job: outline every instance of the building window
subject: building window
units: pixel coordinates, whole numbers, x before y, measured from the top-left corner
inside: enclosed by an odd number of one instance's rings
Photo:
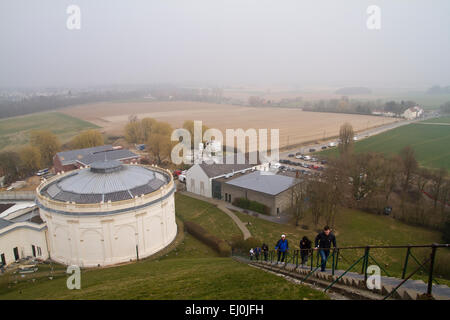
[[[40,247],[37,247],[37,252],[38,256],[42,256],[42,252]]]
[[[228,201],[228,193],[225,193],[225,201]]]
[[[229,201],[227,201],[231,203],[231,194],[229,194]]]
[[[280,211],[278,207],[277,208],[277,215],[281,214],[280,213]]]

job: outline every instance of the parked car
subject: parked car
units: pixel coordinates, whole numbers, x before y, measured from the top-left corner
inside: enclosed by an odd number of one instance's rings
[[[177,177],[183,172],[181,170],[174,170],[172,174],[174,178],[175,177]]]
[[[323,164],[327,164],[327,161],[325,160],[321,160],[320,163]]]
[[[48,173],[49,173],[49,169],[47,168],[39,170],[36,174],[38,176],[42,176]]]
[[[312,158],[309,156],[304,156],[304,158],[303,159],[308,161],[309,160]]]
[[[294,155],[301,155],[303,153],[300,152],[298,152]]]
[[[299,159],[301,159],[302,156],[300,155],[298,155],[294,158]]]
[[[292,154],[289,154],[288,157],[294,157],[296,155]]]
[[[317,150],[315,148],[311,148],[310,147],[309,152],[314,152]]]
[[[322,150],[327,149],[327,146],[322,146],[321,148]]]

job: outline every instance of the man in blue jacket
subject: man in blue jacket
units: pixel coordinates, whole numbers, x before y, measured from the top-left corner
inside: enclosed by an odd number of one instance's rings
[[[277,257],[278,255],[277,263],[279,263],[280,261],[280,256],[281,258],[281,262],[283,262],[284,262],[286,253],[289,248],[288,247],[288,240],[287,240],[285,235],[283,234],[281,237],[281,238],[277,243],[275,247],[275,250],[277,250]]]

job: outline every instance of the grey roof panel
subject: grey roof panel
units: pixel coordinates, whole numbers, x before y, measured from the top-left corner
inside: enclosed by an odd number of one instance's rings
[[[292,177],[285,176],[276,174],[266,174],[260,171],[256,171],[251,173],[241,176],[229,181],[225,182],[226,184],[243,188],[271,195],[276,195],[288,189],[292,186],[296,184],[298,180]]]
[[[78,160],[80,160],[89,155],[98,152],[109,150],[113,150],[113,146],[111,145],[102,145],[104,146],[100,146],[89,148],[80,149],[61,152],[58,152],[57,155],[61,161],[62,164],[65,165],[69,164],[73,164]]]
[[[141,166],[123,165],[118,166],[114,161],[106,161],[111,163],[110,167],[107,164],[95,167],[110,168],[114,167],[114,171],[100,171],[90,168],[85,168],[71,174],[53,182],[43,188],[41,192],[45,195],[53,199],[64,202],[87,203],[97,203],[111,201],[118,201],[130,199],[137,195],[147,194],[159,189],[170,181],[170,177],[159,172]]]
[[[89,165],[95,163],[111,160],[120,160],[132,158],[136,158],[139,156],[138,155],[126,149],[119,149],[115,150],[105,150],[107,151],[93,153],[85,156],[82,159],[76,160],[80,163],[84,165]]]
[[[201,163],[203,164],[199,164],[199,165],[209,178],[217,177],[223,175],[247,169],[249,169],[255,166],[256,165],[250,164],[209,164]]]

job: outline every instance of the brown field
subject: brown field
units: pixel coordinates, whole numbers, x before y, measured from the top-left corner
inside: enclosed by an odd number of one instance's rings
[[[114,135],[121,135],[130,115],[136,115],[140,118],[149,117],[170,123],[174,128],[179,128],[185,120],[201,120],[207,127],[220,129],[225,135],[225,129],[241,129],[255,128],[280,129],[280,147],[318,140],[329,137],[338,135],[340,126],[346,122],[351,123],[355,131],[361,131],[366,129],[395,121],[396,119],[372,116],[343,114],[310,112],[286,108],[266,108],[248,107],[220,104],[194,102],[174,101],[172,102],[140,102],[100,103],[78,106],[62,109],[61,112],[93,123],[103,128],[104,133]]]

